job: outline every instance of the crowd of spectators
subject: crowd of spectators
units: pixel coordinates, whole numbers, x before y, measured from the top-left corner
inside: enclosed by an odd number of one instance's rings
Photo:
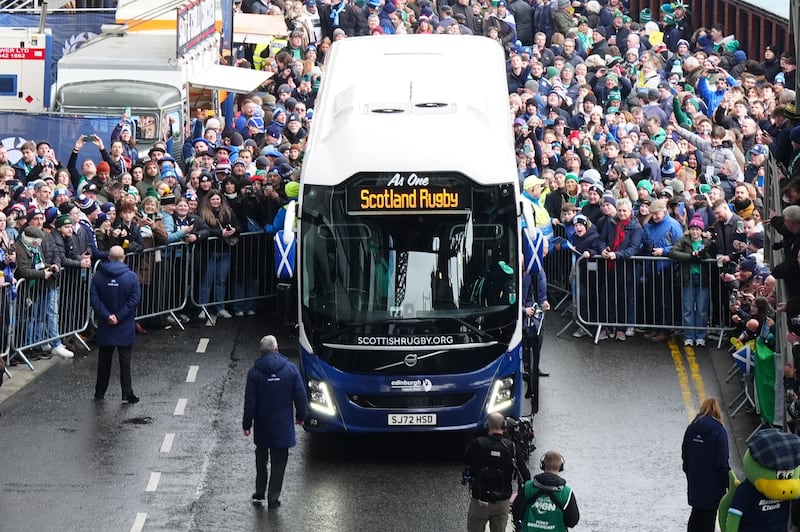
[[[205,254],[199,300],[221,318],[232,317],[223,303],[233,247],[239,234],[259,230],[273,235],[281,227],[286,203],[297,196],[303,156],[328,50],[335,40],[364,35],[428,33],[473,34],[495,40],[506,54],[509,97],[509,128],[513,128],[520,183],[540,231],[560,249],[562,237],[580,253],[614,263],[641,256],[672,258],[641,269],[608,266],[607,286],[626,287],[595,318],[613,323],[666,325],[673,314],[683,325],[700,328],[714,318],[713,292],[723,293],[734,324],[747,332],[749,320],[765,322],[774,307],[775,277],[797,284],[797,261],[791,258],[771,272],[764,260],[764,227],[771,222],[785,236],[790,253],[800,225],[800,205],[777,217],[763,210],[765,164],[770,156],[778,162],[785,206],[800,204],[800,117],[795,107],[796,59],[775,45],[765,46],[761,57],[747,58],[734,35],[725,35],[721,24],[696,29],[691,23],[691,7],[681,1],[662,5],[659,13],[630,13],[624,0],[501,0],[490,3],[468,0],[437,6],[427,0],[299,1],[242,0],[233,9],[284,16],[290,32],[282,50],[264,45],[244,45],[231,63],[274,73],[260,91],[239,97],[232,128],[199,109],[176,161],[170,143],[158,142],[144,154],[136,147],[136,123],[124,115],[109,139],[81,135],[70,154],[55,154],[46,139],[21,146],[22,159],[12,165],[0,147],[0,260],[5,261],[4,281],[24,277],[45,283],[62,268],[86,268],[118,243],[132,253],[175,242],[202,243],[212,236],[223,243]],[[643,311],[632,297],[634,283],[644,283],[657,298],[657,311]],[[604,330],[601,336],[623,340],[635,333],[633,326]],[[686,345],[705,345],[705,333],[698,329],[685,334]],[[669,331],[663,328],[648,331],[648,339],[664,341]],[[677,273],[683,286],[657,291]],[[230,307],[237,316],[255,312],[252,305]],[[49,347],[63,356],[72,354],[60,344]],[[77,163],[94,145],[97,151]]]

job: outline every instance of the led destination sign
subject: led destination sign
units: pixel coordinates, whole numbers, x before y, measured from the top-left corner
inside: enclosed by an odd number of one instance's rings
[[[396,174],[386,181],[386,184],[372,183],[359,184],[348,189],[348,210],[353,213],[368,214],[407,211],[449,211],[466,209],[469,205],[468,189],[463,187],[443,184],[437,185],[433,184],[431,178],[420,176],[414,173],[407,175]]]

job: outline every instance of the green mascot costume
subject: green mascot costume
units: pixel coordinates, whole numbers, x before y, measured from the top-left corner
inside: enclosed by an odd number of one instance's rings
[[[743,461],[746,479],[739,484],[734,473],[730,471],[730,489],[720,502],[719,511],[719,522],[722,532],[786,532],[789,515],[790,501],[800,498],[800,437],[774,429],[766,429],[756,433],[750,440]]]

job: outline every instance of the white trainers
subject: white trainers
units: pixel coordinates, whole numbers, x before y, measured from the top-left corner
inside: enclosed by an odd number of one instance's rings
[[[625,336],[630,337],[634,337],[635,335],[635,331],[633,327],[628,327],[625,331]]]
[[[705,339],[696,339],[695,341],[695,345],[698,347],[705,347],[706,345]]]
[[[605,329],[601,331],[599,335],[598,340],[606,340],[610,337],[608,333]]]
[[[587,336],[587,334],[583,329],[579,328],[572,333],[573,338],[579,338]]]
[[[256,311],[252,310],[249,310],[246,312],[247,316],[254,316],[256,315]]]
[[[232,316],[227,310],[223,309],[217,312],[217,316],[222,318],[227,319],[232,318]]]
[[[63,344],[61,344],[51,349],[51,353],[62,357],[67,359],[74,357],[74,353],[70,350],[66,348]]]
[[[199,313],[197,318],[203,320],[203,319],[207,319],[208,316],[207,315],[204,311],[201,310]]]
[[[242,317],[244,316],[244,312],[242,311],[235,311],[234,314],[237,317]]]
[[[694,346],[694,340],[690,339],[685,339],[684,344],[686,346]]]

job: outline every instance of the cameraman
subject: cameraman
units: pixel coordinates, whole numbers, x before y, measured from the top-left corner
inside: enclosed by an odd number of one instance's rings
[[[501,413],[491,413],[486,421],[487,435],[477,437],[469,443],[464,456],[465,473],[464,478],[469,481],[472,495],[468,508],[467,532],[483,532],[488,520],[491,532],[504,532],[508,519],[512,489],[512,477],[516,471],[521,482],[530,480],[530,474],[521,451],[510,438],[504,435],[506,421]]]

